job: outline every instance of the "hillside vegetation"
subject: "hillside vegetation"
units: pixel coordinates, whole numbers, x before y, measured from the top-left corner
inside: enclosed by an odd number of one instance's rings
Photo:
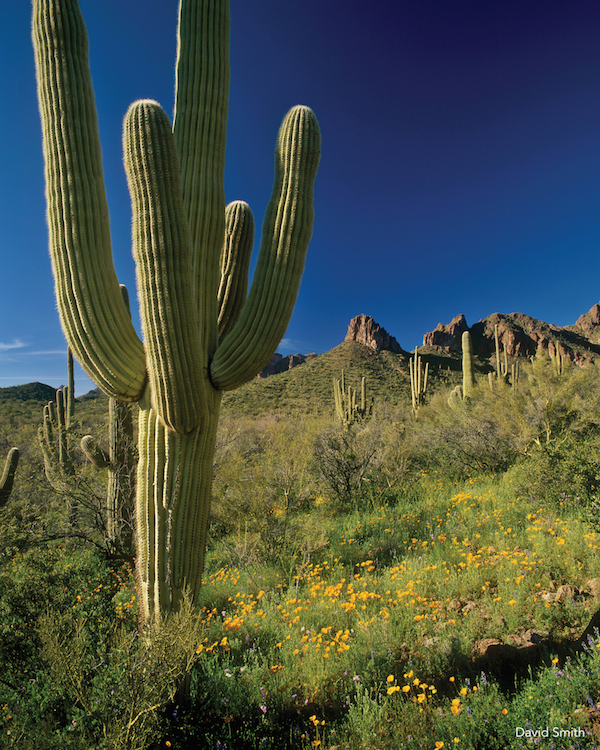
[[[151,641],[138,628],[134,555],[108,543],[103,517],[107,471],[93,469],[78,447],[80,436],[91,432],[99,443],[107,443],[107,398],[79,400],[67,438],[74,475],[58,487],[47,482],[37,434],[44,402],[4,399],[0,405],[0,451],[17,444],[22,453],[13,492],[0,514],[0,727],[6,748],[312,748],[382,750],[401,748],[521,748],[544,736],[519,733],[549,730],[548,748],[592,748],[600,745],[600,638],[597,631],[600,596],[600,372],[540,358],[521,364],[516,384],[487,375],[489,363],[476,360],[477,382],[468,400],[449,398],[462,379],[459,359],[430,357],[430,375],[423,405],[413,412],[407,357],[347,343],[284,374],[253,382],[225,397],[215,457],[210,541],[200,606],[172,617]],[[335,414],[332,383],[344,370],[346,384],[358,390],[365,375],[373,414],[344,427]]]

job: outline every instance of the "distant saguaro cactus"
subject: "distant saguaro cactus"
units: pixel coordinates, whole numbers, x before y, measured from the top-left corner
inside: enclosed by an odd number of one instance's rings
[[[55,402],[50,401],[43,409],[43,424],[38,429],[38,437],[43,456],[46,476],[51,485],[58,491],[62,492],[66,490],[66,485],[74,474],[74,468],[70,453],[68,437],[67,417],[68,389],[63,387],[57,389]]]
[[[135,485],[136,455],[134,440],[133,418],[130,404],[118,400],[109,396],[109,415],[108,444],[107,450],[98,445],[92,435],[85,435],[81,440],[81,449],[93,465],[98,469],[108,468],[108,483],[106,505],[106,527],[108,540],[119,549],[126,551],[132,551],[134,542],[133,527],[135,512]],[[120,287],[123,299],[128,311],[130,311],[129,298],[126,286],[121,284]]]
[[[19,450],[15,447],[9,450],[5,463],[4,470],[0,479],[0,508],[4,507],[8,501],[13,487],[14,479],[20,455]]]
[[[240,290],[252,241],[232,236],[246,231],[246,221],[225,222],[224,168],[229,76],[229,9],[227,0],[180,0],[174,126],[157,102],[145,100],[132,104],[125,118],[123,140],[125,165],[133,207],[133,245],[144,342],[140,341],[123,304],[113,264],[93,93],[87,58],[87,37],[77,0],[33,0],[33,34],[44,147],[50,245],[59,312],[66,338],[86,372],[108,396],[139,403],[139,456],[136,497],[137,568],[143,617],[148,621],[179,608],[187,589],[194,599],[201,584],[209,512],[212,465],[221,394],[250,380],[268,363],[287,326],[298,290],[313,221],[313,184],[321,151],[318,123],[308,106],[293,107],[282,122],[277,143],[274,188],[263,225],[262,245],[249,296],[219,293],[221,287]],[[224,246],[238,248],[237,260],[222,262]],[[247,204],[237,204],[239,216],[250,216]]]
[[[355,389],[350,386],[346,387],[345,382],[344,370],[340,379],[334,379],[334,401],[336,413],[342,424],[347,427],[356,421],[366,419],[371,415],[373,406],[372,399],[367,402],[366,389],[366,379],[363,375],[361,379],[361,385],[360,404],[357,400],[357,393]]]
[[[417,414],[419,407],[423,404],[426,390],[429,370],[429,362],[426,363],[424,371],[422,369],[421,356],[418,355],[418,347],[416,347],[413,357],[409,358],[409,367],[411,387],[412,406],[413,414]]]
[[[475,382],[472,349],[470,331],[465,331],[462,336],[462,358],[463,380],[463,398],[467,398],[471,395]]]

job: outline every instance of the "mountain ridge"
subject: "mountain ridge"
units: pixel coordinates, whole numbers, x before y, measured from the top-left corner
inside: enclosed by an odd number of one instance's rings
[[[574,324],[560,327],[521,313],[493,313],[469,327],[464,314],[458,314],[447,324],[440,323],[433,331],[425,333],[419,352],[434,370],[458,371],[460,367],[462,332],[471,331],[473,350],[477,360],[477,368],[482,372],[493,369],[491,362],[495,357],[495,342],[494,329],[497,324],[500,347],[511,358],[530,357],[543,352],[551,355],[559,353],[566,359],[580,366],[587,366],[600,360],[600,301],[582,314]],[[245,389],[255,384],[263,384],[255,393],[276,399],[284,398],[288,384],[294,391],[293,401],[311,400],[320,389],[316,382],[324,378],[329,384],[344,368],[349,375],[362,369],[368,371],[375,391],[389,387],[404,392],[408,387],[408,359],[411,353],[402,349],[395,338],[367,315],[361,314],[351,319],[345,339],[337,346],[322,354],[275,355],[269,364]],[[54,399],[55,388],[39,383],[0,388],[0,401],[8,399],[49,401]],[[295,383],[294,371],[308,367],[305,383]],[[231,406],[239,401],[234,392],[229,392],[225,399]],[[100,396],[97,388],[77,400],[91,399]],[[317,400],[321,406],[324,402],[321,394]]]

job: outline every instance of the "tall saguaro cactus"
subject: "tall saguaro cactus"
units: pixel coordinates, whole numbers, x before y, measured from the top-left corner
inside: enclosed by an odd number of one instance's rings
[[[143,342],[139,340],[124,306],[113,267],[94,101],[87,57],[87,37],[77,0],[34,0],[33,34],[44,145],[50,247],[59,312],[67,340],[84,369],[108,396],[139,403],[139,457],[136,490],[137,566],[143,614],[147,621],[178,608],[187,589],[194,598],[200,587],[208,522],[213,453],[222,391],[232,389],[251,379],[267,364],[286,329],[297,293],[312,228],[313,204],[312,191],[321,149],[318,123],[309,107],[295,106],[284,119],[278,135],[273,193],[265,216],[260,253],[251,290],[242,305],[238,296],[220,293],[222,272],[233,289],[239,290],[252,241],[234,235],[247,227],[248,206],[238,203],[240,221],[225,221],[224,167],[229,75],[229,0],[180,0],[174,128],[160,105],[147,99],[132,104],[126,116],[123,137],[125,166],[133,205],[133,253],[136,263]],[[221,257],[237,247],[237,261]]]
[[[467,398],[470,396],[475,385],[475,380],[473,360],[471,340],[471,336],[469,331],[464,331],[462,337],[462,359],[463,381],[463,398]]]

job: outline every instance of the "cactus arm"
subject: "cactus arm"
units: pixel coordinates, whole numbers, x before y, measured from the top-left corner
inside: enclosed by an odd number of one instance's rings
[[[97,444],[92,435],[86,435],[81,439],[80,446],[82,451],[91,463],[98,469],[105,468],[110,465],[110,460],[107,454],[102,447]]]
[[[63,328],[69,345],[88,374],[107,393],[128,400],[138,400],[145,385],[144,351],[122,302],[112,260],[107,206],[104,192],[100,148],[94,100],[87,58],[87,35],[76,0],[34,0],[33,37],[36,59],[39,104],[43,131],[50,251],[55,278],[57,302]]]
[[[184,213],[179,174],[179,163],[168,117],[156,102],[145,100],[131,104],[125,119],[123,136],[124,162],[132,201],[133,221],[133,248],[140,299],[140,312],[145,344],[152,406],[169,429],[184,434],[196,427],[206,413],[205,379],[196,298],[196,286],[192,271],[192,254],[188,228]]]
[[[19,451],[15,446],[8,452],[3,473],[0,479],[0,508],[4,507],[9,499],[12,489],[15,475],[19,459]]]
[[[297,294],[303,269],[305,256],[312,230],[313,212],[313,186],[320,155],[320,134],[317,120],[310,108],[297,105],[286,115],[280,128],[276,152],[276,171],[274,188],[264,221],[260,255],[249,295],[237,323],[217,349],[210,370],[211,381],[220,391],[233,389],[253,378],[268,362],[286,330]]]
[[[205,348],[205,355],[212,356],[217,345],[217,321],[216,295],[219,283],[219,267],[224,231],[225,199],[224,182],[226,133],[228,109],[229,75],[229,0],[181,0],[179,14],[175,104],[173,130],[180,162],[182,190],[193,250],[193,274],[197,282],[198,308],[202,328],[200,336]]]
[[[242,201],[234,201],[227,206],[225,217],[225,233],[220,268],[220,282],[217,296],[219,310],[218,314],[219,340],[223,340],[236,323],[238,319],[246,298],[248,282],[248,274],[254,238],[254,221],[252,213],[248,204]]]

